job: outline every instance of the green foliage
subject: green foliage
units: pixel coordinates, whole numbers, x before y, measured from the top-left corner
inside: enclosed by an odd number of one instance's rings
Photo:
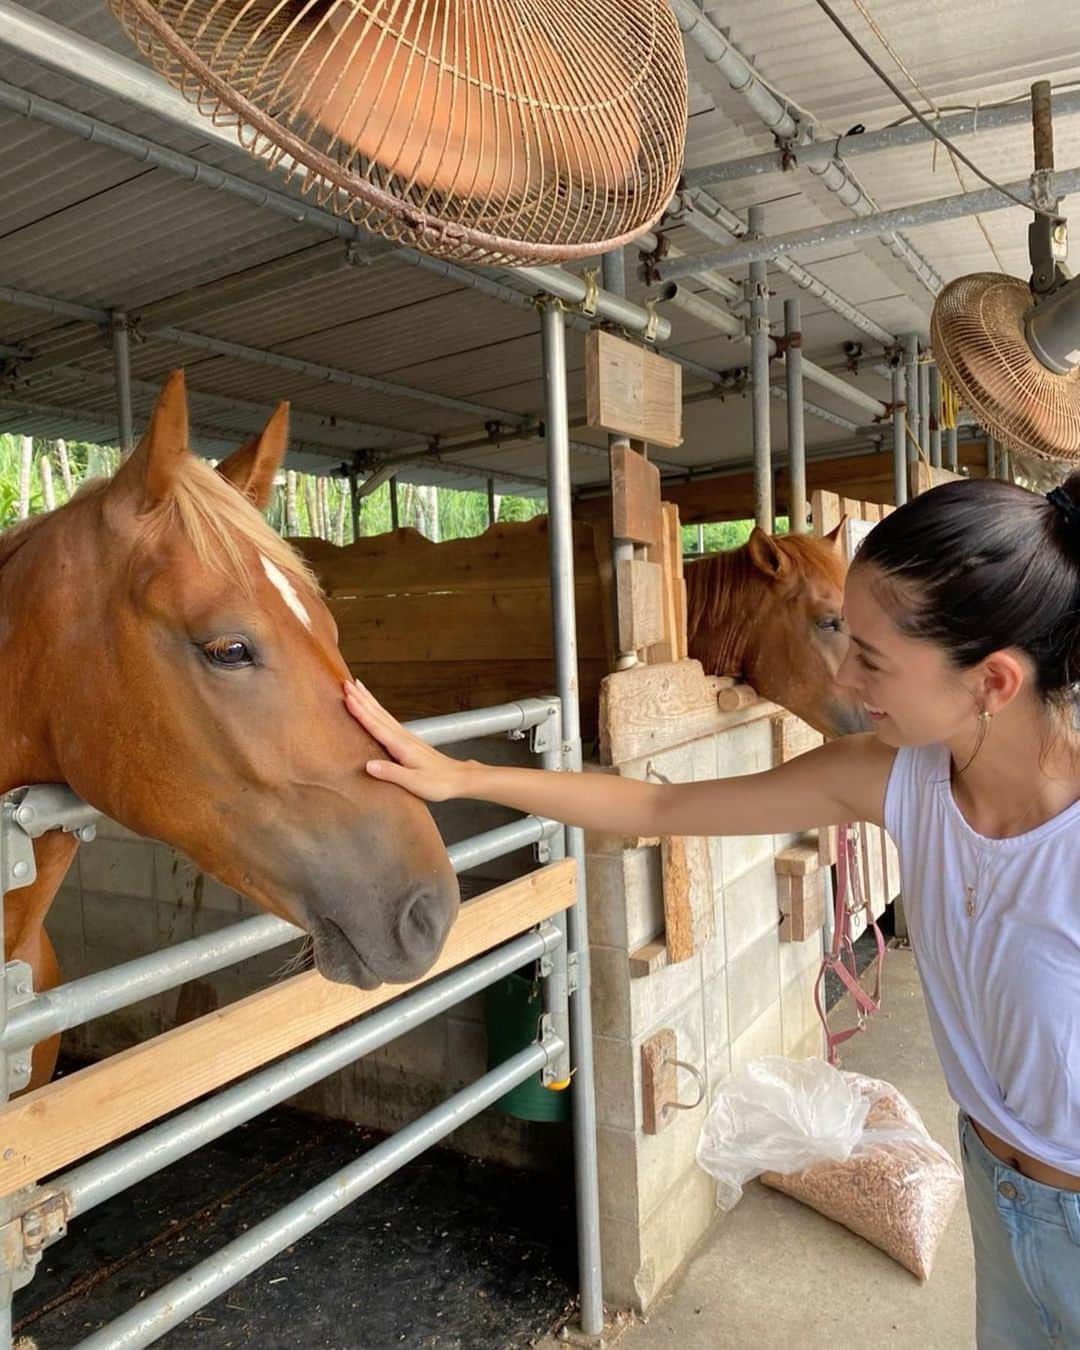
[[[746,543],[755,525],[751,520],[706,523],[703,528],[704,552],[709,553],[732,550]],[[681,532],[684,556],[698,554],[698,527],[694,525],[683,525]],[[776,527],[776,534],[785,534],[790,530],[788,517],[778,517]]]

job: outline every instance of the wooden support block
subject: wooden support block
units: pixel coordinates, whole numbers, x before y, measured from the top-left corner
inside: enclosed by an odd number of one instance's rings
[[[670,1105],[678,1100],[677,1055],[677,1038],[674,1029],[662,1029],[641,1045],[642,1127],[646,1134],[657,1134],[672,1122],[677,1112]]]
[[[651,351],[595,327],[586,337],[586,413],[589,426],[669,448],[682,444],[682,369],[678,364]]]
[[[781,850],[776,856],[775,862],[776,872],[782,875],[803,876],[820,870],[821,862],[817,841],[811,843],[800,843]]]
[[[629,965],[631,978],[645,977],[654,974],[663,969],[669,964],[668,950],[664,940],[657,940],[646,944],[629,955]]]
[[[701,949],[714,934],[714,910],[710,853],[705,838],[676,836],[662,839],[661,846],[665,924],[665,942],[670,963],[677,963],[688,959]]]
[[[801,719],[791,714],[786,714],[773,720],[773,765],[777,766],[786,763],[810,750],[821,746],[824,742],[823,735]]]
[[[720,690],[717,697],[718,707],[723,712],[729,713],[738,711],[758,701],[758,695],[750,686],[743,684],[732,684],[731,686]]]
[[[818,848],[822,866],[834,866],[838,860],[838,826],[823,826],[818,829]]]
[[[722,730],[725,721],[718,707],[718,692],[734,684],[729,677],[706,677],[699,662],[686,660],[668,665],[637,666],[608,675],[602,683],[600,694],[600,757],[603,764],[622,764]]]
[[[802,875],[777,874],[778,896],[782,918],[779,937],[781,942],[803,942],[821,929],[824,923],[824,891],[821,871],[815,871]]]
[[[658,564],[636,559],[618,561],[616,572],[620,651],[636,651],[664,641],[663,568]]]
[[[661,546],[663,523],[659,470],[643,454],[626,445],[615,445],[610,452],[612,495],[612,534],[616,538],[651,547]]]
[[[57,1171],[112,1142],[388,1002],[571,907],[576,901],[576,871],[572,860],[562,860],[504,885],[464,905],[439,958],[425,977],[407,985],[382,985],[370,991],[328,981],[315,971],[305,972],[23,1095],[0,1108],[0,1195],[6,1195]]]

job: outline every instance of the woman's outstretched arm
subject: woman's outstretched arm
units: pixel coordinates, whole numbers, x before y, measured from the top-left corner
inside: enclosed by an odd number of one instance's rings
[[[586,828],[642,837],[681,835],[739,835],[785,833],[856,819],[882,824],[884,791],[895,752],[869,734],[838,739],[778,767],[761,773],[687,784],[643,782],[608,774],[552,772],[455,760],[415,738],[360,685],[347,684],[346,703],[352,714],[386,750],[390,759],[370,761],[367,771],[381,780],[396,783],[423,799],[436,802],[454,797],[492,801],[531,814]]]

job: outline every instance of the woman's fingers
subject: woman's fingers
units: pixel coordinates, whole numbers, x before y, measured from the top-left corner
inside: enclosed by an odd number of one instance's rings
[[[397,759],[412,758],[423,744],[409,732],[363,687],[348,683],[345,687],[346,706],[355,718]]]

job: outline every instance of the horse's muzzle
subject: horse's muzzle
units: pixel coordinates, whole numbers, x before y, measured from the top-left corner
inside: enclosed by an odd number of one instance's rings
[[[347,932],[338,921],[321,914],[310,923],[316,968],[326,979],[372,990],[383,983],[406,984],[418,979],[429,971],[439,956],[458,911],[458,896],[455,884],[452,893],[437,884],[418,883],[401,906],[397,920],[390,934],[367,931],[369,925],[359,922],[354,933]]]

